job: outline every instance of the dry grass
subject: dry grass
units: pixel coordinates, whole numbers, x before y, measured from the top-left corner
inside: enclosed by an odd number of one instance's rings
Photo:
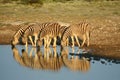
[[[119,3],[120,1],[116,1],[102,2],[91,2],[93,3],[78,1],[74,1],[76,2],[58,3],[46,3],[42,6],[44,7],[34,7],[25,5],[17,4],[1,4],[0,7],[0,22],[12,22],[16,21],[31,22],[38,22],[51,21],[55,21],[72,22],[77,22],[81,20],[82,19],[88,19],[92,20],[97,17],[100,18],[98,17],[105,19],[103,18],[108,18],[112,16],[112,17],[116,17],[120,16],[120,12],[119,8],[120,4]]]

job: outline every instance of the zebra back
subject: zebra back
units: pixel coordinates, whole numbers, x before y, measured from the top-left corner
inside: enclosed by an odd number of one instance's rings
[[[35,33],[38,34],[39,34],[40,31],[45,27],[51,24],[50,22],[45,22],[47,23],[38,23],[30,24],[26,29],[24,33],[24,37],[25,35],[26,37],[34,35]]]
[[[44,22],[46,23],[39,24],[39,30],[38,39],[40,39],[40,35],[42,31],[44,28],[49,26],[53,24],[52,22]]]
[[[57,23],[52,23],[51,25],[44,27],[42,31],[41,30],[40,38],[44,38],[46,35],[53,36],[57,36],[59,33],[60,25]]]
[[[44,22],[46,23],[39,24],[40,28],[41,31],[44,27],[45,27],[50,25],[54,23],[50,22]]]
[[[35,24],[30,24],[30,26],[29,24],[27,28],[26,28],[23,36],[26,37],[33,35],[33,34],[35,30],[35,26],[38,26]]]
[[[81,23],[77,24],[78,29],[79,27],[80,32],[84,34],[85,33],[90,30],[89,23],[85,22],[79,22]]]

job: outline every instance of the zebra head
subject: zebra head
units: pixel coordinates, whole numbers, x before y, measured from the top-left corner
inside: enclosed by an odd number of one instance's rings
[[[13,46],[17,44],[19,42],[18,39],[19,38],[14,37],[11,41],[11,45],[13,45]]]

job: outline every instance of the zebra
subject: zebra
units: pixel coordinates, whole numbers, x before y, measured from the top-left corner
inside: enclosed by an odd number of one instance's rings
[[[86,40],[87,40],[87,46],[89,46],[90,30],[90,29],[89,25],[90,27],[89,23],[82,21],[84,22],[81,22],[77,24],[71,24],[69,28],[66,30],[62,36],[61,46],[62,44],[62,46],[66,46],[66,41],[67,41],[69,37],[71,37],[72,43],[72,47],[74,47],[74,38],[75,38],[77,43],[80,49],[80,47],[84,47],[82,46],[84,45]],[[78,38],[82,39],[83,41],[81,45],[80,46]]]
[[[39,40],[40,41],[44,39],[46,41],[46,45],[45,43],[44,46],[45,48],[49,47],[50,43],[52,38],[54,38],[53,48],[54,47],[56,47],[56,43],[57,37],[60,37],[61,39],[61,37],[64,32],[68,27],[69,26],[62,26],[58,23],[57,22],[53,24],[46,27],[42,30],[40,35],[38,36],[40,37]]]
[[[19,31],[15,31],[17,32],[13,35],[13,37],[11,41],[11,45],[14,46],[19,43],[19,40],[24,33],[25,29],[29,26],[24,24],[22,25],[17,25],[17,27],[21,27],[17,30]]]
[[[51,22],[48,22],[44,23],[38,23],[28,26],[25,31],[22,37],[22,41],[27,44],[25,45],[28,46],[28,41],[27,43],[28,36],[32,44],[32,46],[36,46],[37,40],[38,40],[38,36],[42,29],[47,26],[53,24]],[[32,36],[36,37],[35,38],[33,43]]]

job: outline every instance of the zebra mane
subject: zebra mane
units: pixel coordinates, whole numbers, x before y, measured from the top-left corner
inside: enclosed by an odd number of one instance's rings
[[[15,38],[20,38],[20,37],[24,32],[24,30],[21,26],[17,32],[16,30],[16,33],[14,35]]]
[[[27,37],[30,32],[34,32],[33,26],[36,24],[31,24],[29,25],[28,25],[26,29],[25,28],[24,32],[22,36],[27,35]]]

